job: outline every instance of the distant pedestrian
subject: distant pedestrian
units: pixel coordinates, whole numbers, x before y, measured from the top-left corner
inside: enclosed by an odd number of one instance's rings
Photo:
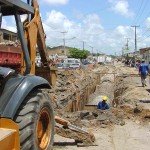
[[[148,72],[150,75],[150,62],[149,60],[148,68]]]
[[[139,73],[141,77],[142,86],[144,86],[142,87],[146,86],[146,78],[148,74],[148,64],[146,64],[144,59],[142,59],[142,62],[139,67]]]
[[[148,69],[149,81],[149,86],[150,84],[150,62],[149,60]]]
[[[139,69],[140,63],[139,61],[136,61],[136,69]]]
[[[106,101],[108,100],[108,97],[106,96],[104,96],[102,100],[102,101],[99,102],[97,106],[97,110],[98,109],[104,110],[109,109],[109,106]]]

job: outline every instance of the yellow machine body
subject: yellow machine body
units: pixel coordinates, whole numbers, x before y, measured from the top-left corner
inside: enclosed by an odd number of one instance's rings
[[[0,149],[3,150],[20,150],[19,132],[19,128],[17,124],[13,121],[11,119],[1,118],[0,119]]]

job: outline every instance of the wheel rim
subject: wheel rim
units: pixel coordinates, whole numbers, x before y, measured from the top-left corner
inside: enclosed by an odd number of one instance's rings
[[[51,136],[50,131],[51,133],[50,117],[50,114],[47,108],[43,108],[39,115],[39,118],[38,119],[36,133],[37,137],[38,145],[41,150],[43,150],[47,149],[48,146],[50,141]]]

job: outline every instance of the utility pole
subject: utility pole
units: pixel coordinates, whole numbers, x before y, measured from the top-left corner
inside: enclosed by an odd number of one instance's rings
[[[96,57],[97,55],[97,62],[98,60],[98,49],[96,50],[97,52]]]
[[[66,52],[65,45],[65,33],[67,33],[67,31],[62,31],[61,33],[63,34],[63,38],[64,48],[65,57],[66,56]]]
[[[124,54],[124,48],[122,48],[122,58]]]
[[[129,50],[129,45],[128,47],[129,39],[130,38],[126,38],[127,40],[126,49]]]
[[[136,32],[136,28],[141,26],[135,26],[137,25],[134,26],[130,26],[135,28],[135,53],[137,50],[137,40],[136,35],[137,37]]]
[[[83,41],[83,51],[84,49],[84,45],[85,41]]]
[[[94,47],[90,46],[92,49],[92,57],[93,55],[93,48]]]
[[[126,40],[127,40],[124,48],[122,48],[122,55],[124,55],[124,53],[128,53],[129,47],[129,43],[128,45],[129,41],[130,38],[126,38]]]
[[[93,55],[93,46],[92,48],[92,57]]]

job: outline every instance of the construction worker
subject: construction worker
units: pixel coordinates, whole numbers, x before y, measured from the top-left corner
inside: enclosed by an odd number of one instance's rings
[[[142,62],[139,67],[139,75],[141,76],[141,80],[143,88],[145,85],[146,87],[146,78],[148,74],[148,64],[146,64],[144,59],[142,59]]]
[[[106,96],[104,96],[102,100],[102,101],[99,102],[97,106],[97,110],[98,109],[104,110],[109,109],[109,106],[106,101],[108,100],[108,97]]]

